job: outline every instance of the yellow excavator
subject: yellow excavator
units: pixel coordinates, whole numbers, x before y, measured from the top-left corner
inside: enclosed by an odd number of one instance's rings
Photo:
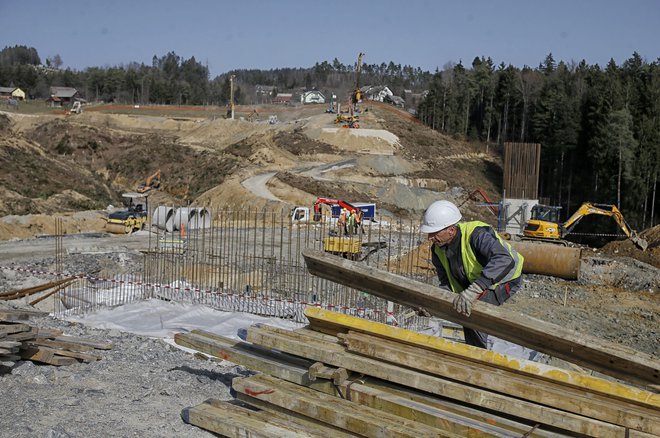
[[[106,221],[105,230],[110,233],[115,234],[129,234],[144,229],[146,223],[148,218],[148,194],[136,193],[130,192],[122,194],[126,208],[125,210],[118,211],[110,213]]]
[[[630,229],[621,212],[615,205],[589,203],[585,202],[580,207],[568,220],[563,223],[559,223],[559,211],[561,207],[543,205],[539,204],[532,207],[532,218],[527,223],[523,232],[524,238],[528,240],[535,240],[548,241],[554,243],[566,243],[562,239],[571,232],[580,220],[587,215],[596,214],[612,217],[616,222],[628,238],[643,251],[649,246],[646,240],[638,236],[636,232]]]
[[[157,189],[160,187],[161,179],[161,173],[160,169],[153,174],[148,177],[145,181],[140,183],[136,189],[137,193],[144,193],[148,192],[153,189]]]

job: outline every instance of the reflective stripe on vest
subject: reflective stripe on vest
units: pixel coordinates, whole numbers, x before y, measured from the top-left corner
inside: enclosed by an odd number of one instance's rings
[[[483,268],[478,261],[470,244],[470,237],[475,228],[482,227],[489,227],[488,224],[478,221],[457,224],[461,232],[461,255],[465,272],[470,283],[474,282],[480,275]],[[489,289],[495,289],[499,284],[507,282],[519,277],[521,275],[524,260],[523,256],[518,253],[496,233],[495,234],[498,240],[508,251],[515,263],[512,269],[499,282],[492,285]],[[453,276],[451,272],[444,248],[435,246],[435,252],[447,274],[448,279],[452,290],[457,293],[463,292],[464,288]]]

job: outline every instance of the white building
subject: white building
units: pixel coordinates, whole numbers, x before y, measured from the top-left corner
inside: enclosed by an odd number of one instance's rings
[[[305,92],[301,94],[300,100],[302,104],[321,104],[325,103],[325,97],[320,91],[316,90],[311,90]]]

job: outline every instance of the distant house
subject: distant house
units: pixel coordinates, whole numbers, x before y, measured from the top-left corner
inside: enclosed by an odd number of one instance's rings
[[[293,94],[291,93],[279,93],[273,98],[272,103],[277,104],[287,104],[287,105],[292,103]]]
[[[306,104],[325,104],[325,97],[320,91],[316,90],[311,90],[305,92],[301,94],[300,99],[301,103]]]
[[[367,87],[362,87],[361,90],[363,94],[367,99],[375,101],[383,102],[386,96],[394,96],[393,92],[386,86],[369,86]]]
[[[270,102],[273,95],[276,91],[276,87],[267,85],[255,85],[255,91],[256,101],[259,103]]]
[[[398,96],[391,95],[391,96],[388,95],[384,97],[383,102],[392,104],[393,105],[402,108],[406,107],[405,106],[405,101],[402,97]]]
[[[0,98],[6,99],[25,100],[26,95],[24,91],[19,88],[15,87],[0,87]]]
[[[78,100],[82,100],[79,96],[78,92],[75,88],[67,87],[50,87],[50,97],[48,100],[51,106],[66,106],[71,105],[74,101]]]

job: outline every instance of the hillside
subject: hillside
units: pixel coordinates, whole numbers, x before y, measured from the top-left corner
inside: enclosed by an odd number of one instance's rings
[[[362,117],[360,130],[339,129],[334,123],[335,114],[324,114],[325,106],[287,107],[259,107],[260,121],[239,120],[252,109],[243,107],[236,120],[173,116],[163,110],[161,116],[133,114],[108,114],[103,107],[76,116],[0,114],[0,163],[5,171],[0,177],[0,216],[35,214],[62,214],[85,210],[101,210],[110,205],[120,205],[120,193],[134,189],[140,181],[157,169],[162,169],[162,189],[152,196],[152,203],[178,205],[190,202],[215,207],[230,205],[240,208],[279,207],[251,193],[239,184],[248,177],[267,172],[278,172],[268,184],[280,194],[285,207],[311,204],[318,195],[356,201],[375,201],[383,211],[416,218],[430,202],[449,190],[453,198],[479,187],[494,195],[500,191],[501,169],[499,157],[476,150],[472,145],[451,139],[412,121],[408,114],[385,105],[373,104]],[[350,163],[337,169],[309,173],[310,169],[346,160]],[[466,206],[470,216],[486,218],[482,209]],[[268,124],[268,115],[277,116],[277,124]],[[23,234],[14,229],[14,236]]]

